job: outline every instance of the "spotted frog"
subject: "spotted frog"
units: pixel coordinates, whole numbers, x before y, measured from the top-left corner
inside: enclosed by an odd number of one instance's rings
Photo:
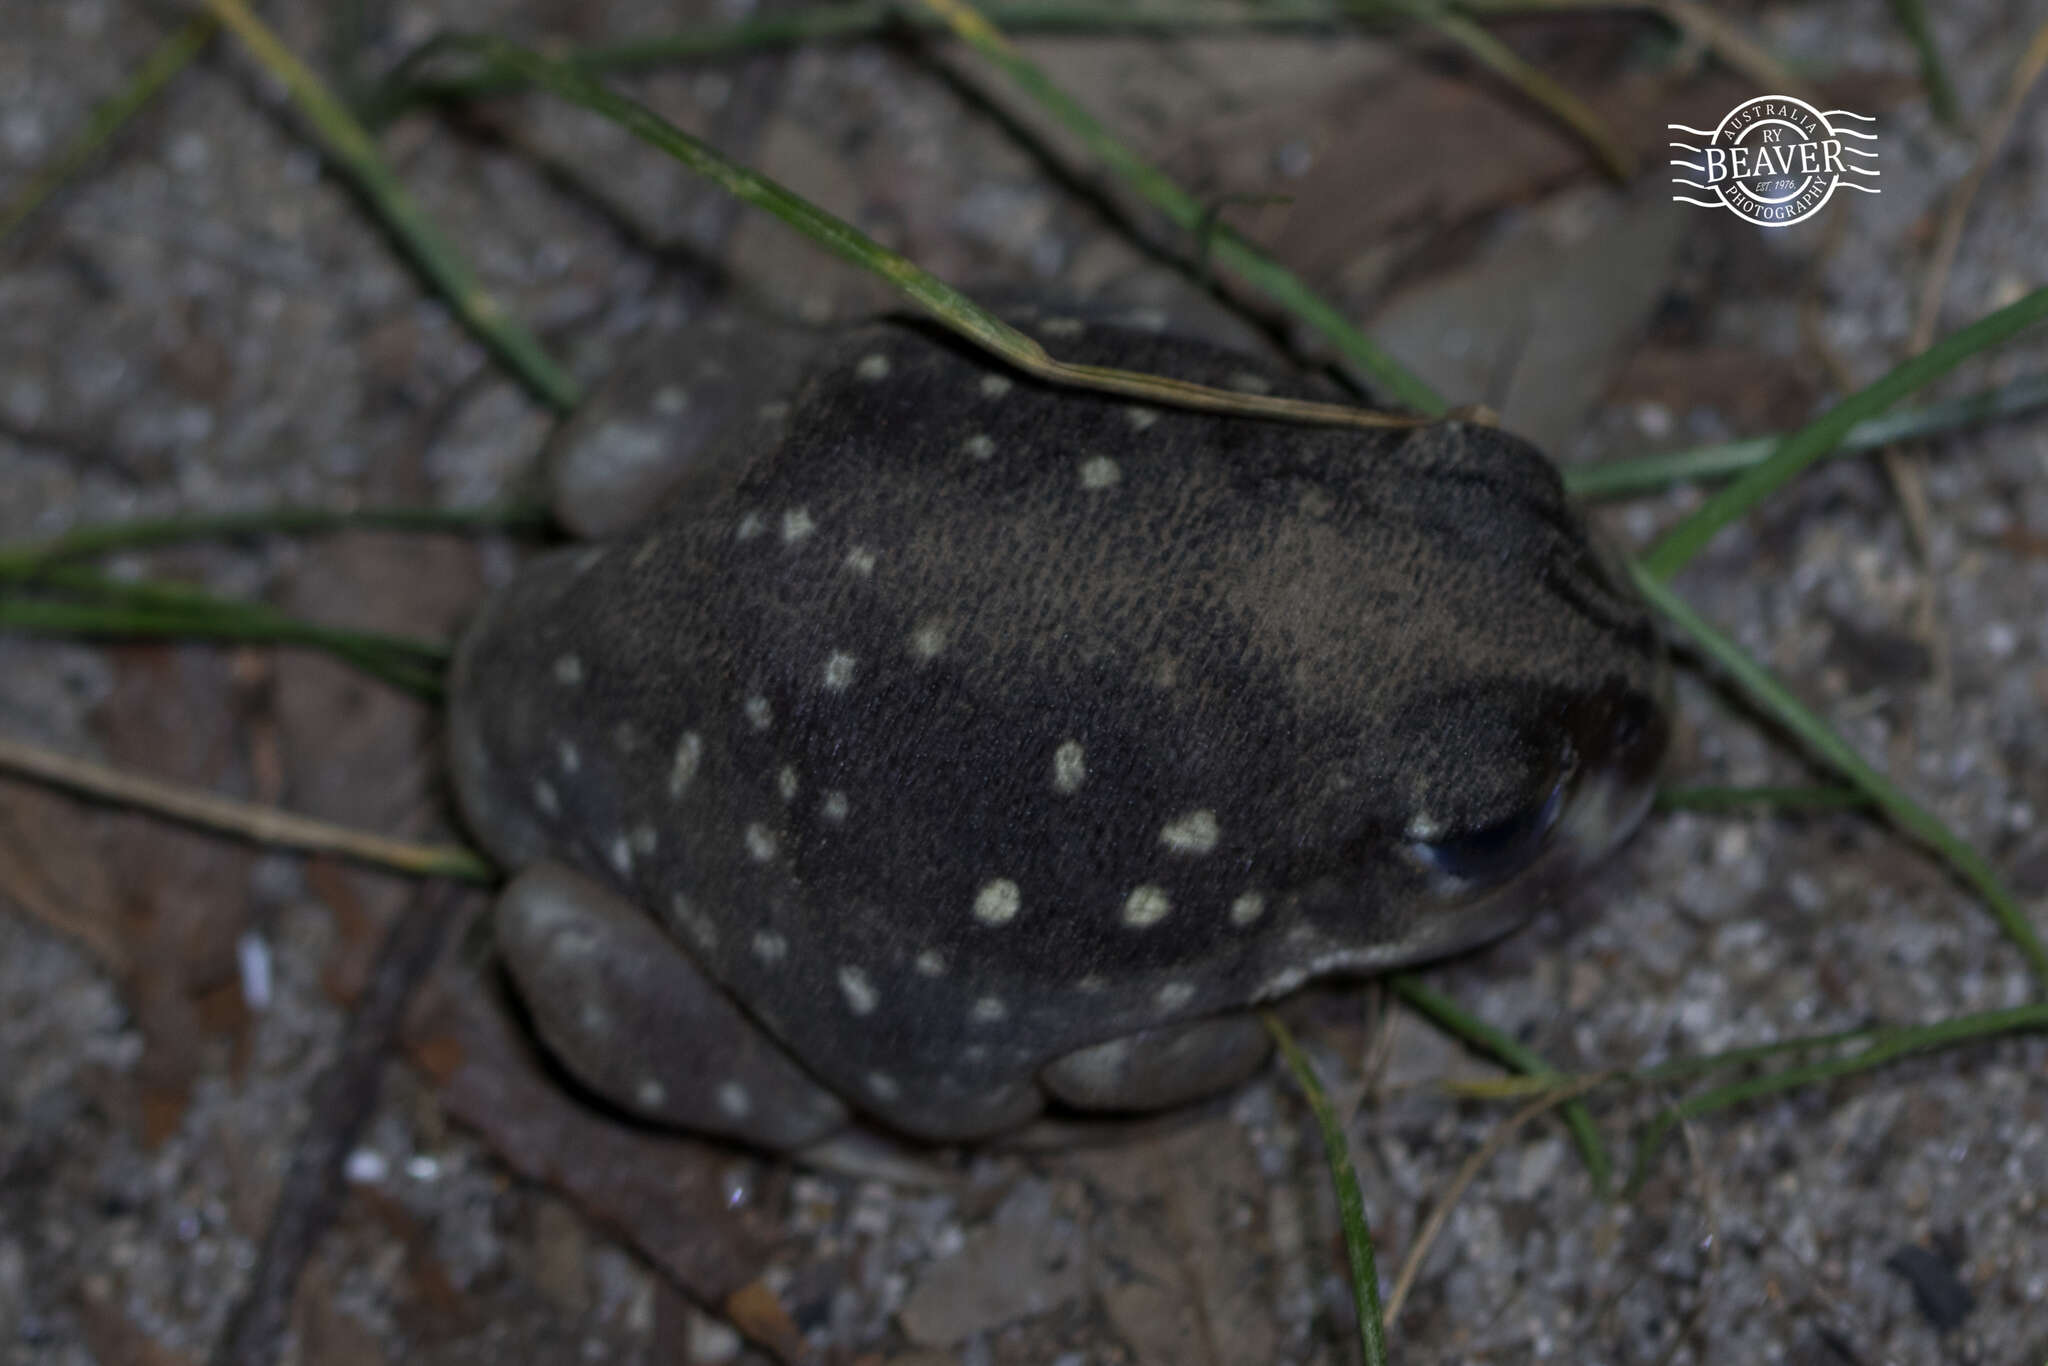
[[[1638,823],[1668,734],[1665,663],[1651,617],[1540,453],[1512,434],[1460,421],[1396,432],[1316,427],[1150,406],[1038,384],[918,322],[886,319],[816,340],[715,338],[692,363],[666,354],[642,363],[631,411],[601,403],[580,427],[609,483],[564,482],[571,522],[634,524],[600,544],[541,557],[496,595],[466,634],[454,672],[450,726],[454,784],[473,832],[518,875],[496,910],[497,941],[541,1037],[580,1082],[634,1116],[781,1150],[813,1143],[858,1114],[929,1141],[973,1139],[1023,1124],[1049,1104],[1087,1111],[1163,1108],[1237,1083],[1267,1057],[1254,1008],[1325,974],[1376,972],[1470,947],[1513,927]],[[1061,357],[1251,391],[1329,398],[1326,387],[1205,342],[1077,316],[1031,316],[1025,325]],[[682,483],[649,517],[657,486]]]

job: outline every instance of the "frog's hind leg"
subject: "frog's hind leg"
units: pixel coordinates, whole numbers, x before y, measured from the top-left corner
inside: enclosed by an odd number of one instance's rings
[[[1255,1073],[1270,1054],[1271,1041],[1254,1014],[1245,1012],[1153,1028],[1070,1052],[1043,1066],[1038,1080],[1057,1099],[1078,1109],[1135,1112],[1168,1108],[1231,1088]]]
[[[493,920],[500,947],[540,1035],[552,1052],[581,1083],[625,1112],[661,1124],[784,1150],[812,1143],[845,1123],[848,1112],[835,1096],[812,1080],[640,911],[618,895],[559,865],[542,863],[525,871],[504,890]]]

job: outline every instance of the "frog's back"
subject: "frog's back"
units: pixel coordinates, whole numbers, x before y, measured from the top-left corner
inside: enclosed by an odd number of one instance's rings
[[[883,1094],[908,1077],[967,1095],[1017,1078],[1055,1054],[1156,1023],[1239,1007],[1332,963],[1374,964],[1444,947],[1418,919],[1420,871],[1390,854],[1417,830],[1482,828],[1525,807],[1556,779],[1560,729],[1612,723],[1575,709],[1641,707],[1655,644],[1640,604],[1612,584],[1542,457],[1509,436],[1457,425],[1370,434],[1152,409],[1016,380],[913,325],[855,332],[813,372],[778,450],[711,508],[678,507],[595,561],[567,559],[465,663],[473,676],[552,679],[546,702],[527,701],[502,766],[535,768],[527,840],[602,873],[665,916],[718,979],[820,1076],[849,1093]],[[1242,388],[1303,391],[1225,351],[1127,329],[1050,325],[1048,341],[1065,357]]]

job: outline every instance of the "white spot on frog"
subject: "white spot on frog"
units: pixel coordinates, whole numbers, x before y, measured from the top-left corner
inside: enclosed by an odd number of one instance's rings
[[[920,661],[930,661],[942,653],[947,643],[948,628],[944,619],[933,617],[921,622],[914,631],[910,641],[910,653]]]
[[[1146,884],[1135,888],[1128,896],[1122,909],[1122,923],[1133,928],[1147,928],[1162,921],[1171,912],[1171,902],[1164,890],[1154,885]]]
[[[823,670],[823,684],[830,691],[843,691],[852,683],[857,660],[851,654],[841,651],[836,651],[828,657]]]
[[[770,930],[756,932],[752,940],[752,949],[754,956],[764,964],[773,965],[782,962],[787,954],[788,947],[786,938],[778,932]]]
[[[1092,491],[1099,491],[1113,487],[1121,481],[1121,471],[1116,462],[1108,457],[1097,455],[1084,460],[1080,467],[1080,481],[1083,488]]]
[[[977,893],[974,904],[974,914],[981,922],[991,925],[1005,924],[1016,916],[1021,906],[1021,893],[1016,883],[1008,879],[998,878],[987,883]]]
[[[773,723],[774,716],[772,704],[763,695],[748,696],[743,705],[743,711],[750,726],[757,731],[766,731]]]
[[[934,950],[926,950],[919,953],[914,964],[916,971],[923,976],[936,978],[944,975],[946,968],[946,960],[942,954]]]
[[[994,455],[995,443],[992,437],[980,432],[967,438],[961,448],[966,455],[977,461],[986,461]]]
[[[564,686],[575,686],[580,684],[585,676],[584,668],[579,657],[573,654],[565,654],[554,660],[553,673],[556,681]]]
[[[861,546],[854,546],[848,553],[842,565],[849,572],[862,577],[870,576],[875,568],[876,557],[873,551]]]
[[[703,741],[696,731],[685,731],[678,740],[668,779],[668,791],[671,799],[680,799],[688,788],[700,768],[703,751]]]
[[[751,1111],[751,1098],[745,1088],[736,1081],[726,1081],[717,1088],[715,1096],[718,1107],[723,1114],[734,1120],[743,1118]]]
[[[1085,757],[1083,747],[1077,740],[1069,739],[1060,744],[1055,751],[1053,769],[1053,787],[1062,794],[1071,794],[1079,790],[1086,777]]]
[[[816,524],[806,508],[798,507],[785,512],[781,521],[781,539],[785,545],[795,545],[816,531]]]
[[[656,851],[658,844],[657,832],[651,825],[641,824],[631,830],[628,835],[634,854],[641,856],[651,856]]]
[[[900,1096],[901,1091],[899,1083],[885,1072],[871,1072],[866,1079],[869,1092],[879,1100],[892,1101]]]
[[[834,790],[825,793],[821,802],[820,813],[823,819],[832,824],[842,824],[846,819],[849,812],[849,804],[845,792]]]
[[[545,779],[537,779],[533,785],[533,796],[536,807],[545,815],[552,817],[559,815],[560,810],[559,798],[555,787]]]
[[[1236,897],[1230,908],[1230,918],[1233,924],[1241,927],[1249,925],[1259,919],[1265,910],[1266,900],[1264,893],[1256,890],[1249,890]]]
[[[979,382],[979,391],[985,398],[1001,398],[1013,388],[1013,381],[1006,375],[991,373],[982,376]]]
[[[1133,431],[1142,432],[1153,426],[1157,421],[1160,415],[1157,410],[1139,405],[1130,405],[1125,410],[1125,416]]]
[[[1255,395],[1262,395],[1270,393],[1272,388],[1271,382],[1264,377],[1253,372],[1240,370],[1233,372],[1225,378],[1225,386],[1239,392]]]
[[[1411,819],[1404,832],[1407,839],[1414,842],[1433,842],[1443,837],[1444,829],[1441,823],[1426,812],[1420,812]]]
[[[575,742],[567,739],[558,742],[558,757],[560,766],[566,774],[576,774],[580,769],[581,758],[579,749]]]
[[[861,968],[851,965],[843,965],[837,971],[837,981],[849,1008],[855,1015],[866,1016],[875,1010],[879,1002],[879,995],[868,976]]]
[[[891,371],[891,364],[887,355],[877,352],[864,355],[855,367],[855,373],[860,379],[871,382],[879,381],[888,377]]]
[[[1005,1019],[1008,1013],[1006,1005],[1000,998],[993,996],[986,996],[976,999],[970,1010],[970,1019],[977,1023],[996,1023]]]
[[[744,832],[744,840],[749,857],[759,863],[767,863],[775,857],[779,845],[775,833],[759,822],[747,825]]]
[[[1175,1011],[1187,1005],[1193,998],[1195,989],[1191,983],[1176,981],[1163,984],[1155,994],[1155,1003],[1161,1011]]]
[[[1212,810],[1200,809],[1178,816],[1163,827],[1160,837],[1161,843],[1174,853],[1198,856],[1208,854],[1215,848],[1220,834],[1218,822]]]
[[[777,777],[777,787],[778,793],[784,802],[793,801],[798,793],[800,785],[799,775],[794,767],[786,765],[779,770]]]
[[[759,536],[765,528],[764,520],[757,511],[747,511],[736,524],[734,535],[735,539],[742,542],[751,540]]]
[[[679,892],[671,896],[669,906],[672,917],[701,951],[708,953],[716,948],[718,937],[717,928],[710,918],[697,908],[686,895]]]
[[[667,1097],[666,1089],[657,1079],[645,1078],[636,1083],[634,1094],[636,1100],[642,1108],[650,1110],[658,1109],[665,1104]]]

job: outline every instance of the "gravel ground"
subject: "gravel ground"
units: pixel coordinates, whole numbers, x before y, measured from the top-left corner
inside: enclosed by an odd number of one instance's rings
[[[871,1157],[869,1176],[798,1170],[737,1151],[628,1136],[618,1163],[710,1199],[663,1255],[558,1162],[538,1177],[435,1062],[431,1029],[391,1063],[347,1165],[347,1196],[290,1306],[291,1362],[530,1360],[976,1362],[1346,1362],[1354,1348],[1332,1201],[1307,1113],[1277,1072],[1192,1116],[1021,1149]],[[1508,366],[1569,346],[1585,399],[1543,410],[1561,459],[1590,459],[1774,429],[1891,367],[1906,348],[1935,225],[1975,146],[1929,116],[1911,51],[1876,4],[1745,5],[1741,22],[1852,108],[1879,115],[1884,188],[1777,234],[1690,208],[1634,293],[1616,286],[1581,318],[1540,287],[1600,267],[1662,188],[1607,189],[1573,144],[1433,50],[1350,38],[1066,39],[1030,45],[1065,85],[1204,192],[1287,193],[1240,221],[1360,318],[1405,319],[1418,364],[1489,356],[1472,397],[1499,398],[1500,300],[1534,298]],[[240,53],[221,42],[0,256],[0,540],[116,517],[342,499],[468,505],[519,487],[552,423],[431,298]],[[204,1362],[240,1294],[380,934],[412,889],[369,873],[250,850],[0,782],[0,1362]],[[1548,1119],[1519,1132],[1457,1203],[1394,1337],[1404,1361],[1971,1362],[2040,1366],[2048,1351],[2048,1039],[2006,1037],[1720,1113],[1691,1124],[1627,1201],[1597,1199],[1564,1131]],[[2048,419],[2032,417],[1914,448],[1929,515],[1917,546],[1881,465],[1845,460],[1812,475],[1722,538],[1680,579],[1684,593],[1987,856],[2048,933]],[[2029,1002],[2041,990],[1979,903],[1921,853],[1859,816],[1661,816],[1564,911],[1427,979],[1568,1070],[1630,1066],[1859,1024],[1924,1022]],[[677,69],[635,81],[640,94],[947,277],[1125,297],[1213,320],[1216,306],[1119,228],[1126,216],[1170,244],[958,52],[868,41]],[[578,115],[523,99],[465,116],[408,115],[382,135],[386,155],[507,306],[591,381],[644,329],[703,316],[708,270],[807,317],[854,316],[880,289]],[[83,645],[0,634],[0,733],[367,827],[415,835],[446,831],[431,714],[314,657],[195,646]],[[1454,1174],[1507,1113],[1425,1084],[1488,1069],[1355,986],[1314,993],[1297,1020],[1343,1104],[1389,1275]],[[185,550],[119,561],[331,620],[443,636],[515,560],[509,544],[363,535]],[[160,38],[161,16],[124,0],[9,6],[0,35],[0,198],[56,147]],[[1720,72],[1671,77],[1645,24],[1582,15],[1503,31],[1592,96],[1658,165],[1661,128],[1759,92]],[[1949,329],[2040,284],[2048,261],[2048,97],[2033,98],[1978,196],[1940,314]],[[365,72],[441,26],[595,39],[673,26],[663,6],[448,2],[364,12]],[[1784,748],[1687,672],[1674,781],[1802,781]],[[1976,0],[1931,8],[1966,116],[1981,120],[2048,6]],[[336,60],[332,7],[286,0],[265,9],[297,51]],[[1637,546],[1700,499],[1683,488],[1603,513]],[[1955,376],[1954,390],[2041,371],[2048,347],[2038,333]],[[1616,1148],[1656,1111],[1649,1096],[1596,1106]],[[441,975],[472,975],[483,949],[468,935]]]

